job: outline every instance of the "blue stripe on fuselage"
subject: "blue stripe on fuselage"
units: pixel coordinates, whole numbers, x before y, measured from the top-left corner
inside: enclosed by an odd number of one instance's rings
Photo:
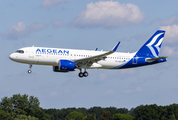
[[[147,65],[158,64],[156,63],[166,62],[167,61],[166,58],[161,59],[151,62],[146,62],[145,59],[147,58],[143,57],[138,57],[136,60],[136,62],[132,62],[134,61],[134,58],[133,58],[124,65],[122,66],[118,66],[113,69],[122,69],[126,68],[139,67]]]

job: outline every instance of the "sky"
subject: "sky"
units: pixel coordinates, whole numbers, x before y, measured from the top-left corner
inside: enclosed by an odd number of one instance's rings
[[[163,106],[178,103],[178,76],[177,71],[178,65],[177,61],[178,55],[178,17],[177,0],[134,0],[58,0],[31,0],[27,1],[21,0],[3,0],[0,4],[0,50],[1,59],[0,66],[0,78],[1,82],[0,87],[0,98],[6,97],[10,97],[15,94],[26,94],[30,96],[38,97],[41,107],[46,109],[53,108],[59,109],[63,108],[74,107],[78,108],[81,107],[90,108],[95,106],[106,107],[128,108],[129,109],[134,108],[140,105],[155,104]],[[32,46],[79,49],[93,50],[97,49],[107,51],[111,50],[118,41],[121,42],[117,51],[120,52],[134,52],[138,50],[158,29],[166,31],[161,51],[160,56],[168,56],[167,61],[163,63],[142,67],[128,69],[108,70],[88,69],[89,76],[85,78],[78,78],[79,69],[73,72],[63,73],[54,73],[51,66],[33,65],[31,74],[28,74],[29,65],[14,62],[9,59],[9,55],[14,52],[19,48]]]

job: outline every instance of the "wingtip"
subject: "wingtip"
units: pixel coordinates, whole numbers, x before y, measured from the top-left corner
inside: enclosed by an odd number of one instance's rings
[[[120,43],[120,41],[119,41],[112,50],[114,53],[116,51]]]

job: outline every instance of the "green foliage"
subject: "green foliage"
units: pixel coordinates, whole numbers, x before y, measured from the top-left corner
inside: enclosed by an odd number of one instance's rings
[[[14,118],[10,116],[12,115],[10,114],[5,111],[1,109],[3,108],[0,108],[0,120],[12,120]]]
[[[93,107],[89,109],[88,112],[90,114],[94,114],[96,117],[97,118],[101,115],[104,110],[100,107]]]
[[[2,110],[7,114],[3,114],[5,115],[1,117],[3,117],[7,116],[6,117],[10,116],[9,117],[8,119],[13,118],[18,118],[16,117],[20,115],[33,116],[39,119],[44,120],[50,119],[51,117],[50,115],[46,115],[42,110],[43,109],[39,107],[40,102],[39,102],[38,98],[32,96],[28,97],[28,95],[24,94],[25,95],[15,94],[13,96],[9,98],[5,97],[1,99],[0,104],[1,111]]]
[[[117,113],[118,109],[115,107],[106,107],[108,108],[103,108],[103,111],[108,111],[112,114],[113,114]]]
[[[66,116],[65,120],[86,120],[87,116],[84,116],[82,113],[75,111],[70,113]]]
[[[117,109],[116,113],[124,114],[128,114],[129,112],[129,110],[125,108],[121,108]]]
[[[151,120],[149,119],[154,120],[174,120],[178,119],[178,106],[177,104],[173,104],[168,106],[158,106],[155,104],[151,105],[141,105],[135,108],[136,109],[130,109],[133,111],[129,113],[132,115],[133,115],[135,120]]]
[[[13,120],[39,120],[39,119],[29,115],[30,116],[22,115],[17,115],[17,117]]]
[[[104,111],[101,116],[98,116],[100,117],[96,120],[112,120],[111,113],[107,111],[107,112]]]
[[[64,108],[60,110],[58,109],[46,109],[48,110],[44,109],[42,110],[47,114],[52,115],[54,120],[64,120],[68,114],[74,111],[79,111],[75,108],[68,108],[66,109]]]
[[[178,104],[174,104],[166,106],[157,106],[156,104],[150,105],[141,105],[135,108],[133,108],[129,110],[125,108],[121,108],[109,107],[105,108],[97,107],[93,107],[88,109],[84,108],[75,108],[51,109],[43,109],[39,107],[40,103],[37,97],[25,95],[16,94],[11,97],[5,97],[1,99],[0,104],[0,120],[178,120]]]
[[[122,114],[118,113],[120,114],[117,113],[113,115],[113,120],[133,120],[133,117],[130,115],[126,114]]]
[[[87,116],[86,120],[96,120],[96,116],[91,114],[87,114]]]

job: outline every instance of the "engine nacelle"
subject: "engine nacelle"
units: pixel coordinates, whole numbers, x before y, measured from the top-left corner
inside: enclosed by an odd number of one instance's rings
[[[75,62],[67,60],[59,60],[59,66],[53,66],[53,71],[56,72],[63,72],[74,71],[75,67]]]

